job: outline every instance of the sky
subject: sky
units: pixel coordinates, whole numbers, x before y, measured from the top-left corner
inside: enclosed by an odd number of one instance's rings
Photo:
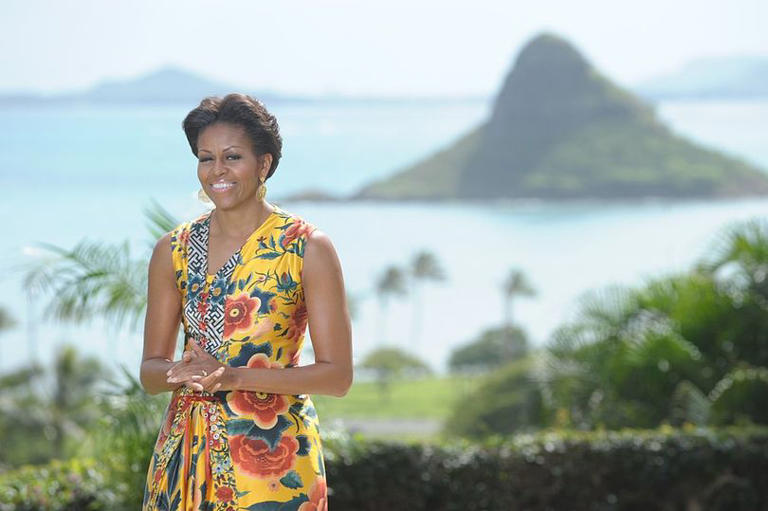
[[[470,2],[399,0],[377,2],[328,0],[276,1],[143,0],[119,1],[2,0],[3,29],[0,33],[0,92],[48,93],[81,90],[107,79],[131,78],[171,64],[237,87],[294,94],[400,95],[433,96],[491,95],[506,75],[522,45],[542,31],[554,32],[574,44],[599,70],[625,86],[674,71],[692,59],[735,55],[768,55],[767,0],[594,0],[476,1]]]

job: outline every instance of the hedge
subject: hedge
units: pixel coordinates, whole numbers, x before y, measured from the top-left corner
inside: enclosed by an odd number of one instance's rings
[[[768,428],[755,428],[633,430],[581,433],[548,432],[505,439],[497,437],[484,444],[461,442],[441,446],[382,442],[337,442],[327,453],[326,465],[329,488],[329,509],[333,511],[374,511],[395,509],[412,511],[529,510],[768,510]]]
[[[768,427],[717,429],[673,429],[590,432],[548,432],[504,438],[495,437],[483,443],[460,441],[426,444],[371,440],[330,433],[323,438],[328,485],[330,511],[559,510],[768,510]],[[116,501],[111,489],[103,487],[104,475],[94,460],[73,460],[36,467],[26,467],[0,475],[0,510],[114,510]]]

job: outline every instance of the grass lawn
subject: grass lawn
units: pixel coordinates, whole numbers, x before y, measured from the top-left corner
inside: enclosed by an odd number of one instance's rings
[[[392,382],[389,393],[383,393],[378,383],[374,381],[366,382],[354,382],[347,395],[342,398],[322,395],[313,395],[312,400],[315,404],[321,421],[336,418],[417,418],[442,420],[448,417],[455,402],[463,397],[476,386],[480,379],[476,376],[440,375],[412,380],[401,380]]]

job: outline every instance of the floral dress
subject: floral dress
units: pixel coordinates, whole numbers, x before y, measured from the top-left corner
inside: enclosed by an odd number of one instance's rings
[[[145,485],[142,510],[293,510],[304,511],[327,510],[327,491],[318,417],[310,396],[306,394],[291,395],[239,390],[222,390],[214,393],[194,391],[182,385],[173,393],[154,447]],[[191,338],[196,338],[204,349],[222,363],[234,367],[271,368],[276,370],[298,366],[307,323],[307,315],[301,278],[305,242],[315,226],[273,204],[274,211],[214,275],[208,275],[207,253],[211,210],[179,225],[171,233],[171,247],[177,287],[182,297],[185,350]]]

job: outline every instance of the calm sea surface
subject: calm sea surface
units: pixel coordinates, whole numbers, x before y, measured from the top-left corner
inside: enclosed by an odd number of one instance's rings
[[[513,318],[526,329],[533,344],[543,345],[554,328],[572,314],[579,294],[613,284],[637,285],[649,277],[686,269],[705,252],[720,228],[729,223],[768,213],[768,198],[757,200],[606,203],[597,202],[557,203],[530,201],[500,203],[406,204],[339,204],[277,202],[284,208],[301,215],[329,234],[341,259],[348,291],[357,306],[353,324],[355,361],[384,341],[415,350],[437,370],[443,370],[451,350],[503,320],[502,281],[511,268],[523,270],[537,291],[536,297],[518,299],[513,306]],[[137,375],[142,347],[141,331],[119,331],[101,322],[77,326],[40,321],[47,299],[27,300],[16,265],[35,257],[31,247],[40,240],[70,249],[82,238],[116,244],[128,239],[136,260],[148,260],[148,234],[143,210],[154,198],[180,219],[188,219],[204,210],[194,197],[198,187],[194,160],[180,126],[188,107],[151,107],[129,108],[64,107],[31,109],[0,109],[0,174],[3,235],[0,239],[5,270],[0,304],[18,321],[16,328],[0,333],[0,370],[15,367],[35,356],[47,364],[58,346],[67,342],[110,363],[121,362]],[[487,116],[489,104],[468,102],[443,104],[267,105],[278,117],[284,138],[283,159],[268,186],[268,200],[311,187],[347,194],[446,145]],[[661,104],[657,113],[679,133],[768,169],[768,102]],[[422,286],[418,295],[391,297],[384,317],[374,287],[388,265],[405,265],[419,249],[434,252],[449,278]],[[311,341],[307,335],[303,364],[312,362]]]

